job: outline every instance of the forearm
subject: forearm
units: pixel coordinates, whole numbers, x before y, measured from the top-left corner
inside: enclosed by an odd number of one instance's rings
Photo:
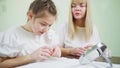
[[[27,56],[19,57],[11,59],[7,59],[1,62],[0,63],[0,68],[12,68],[23,65],[33,62],[33,61],[28,54]]]
[[[73,48],[61,48],[61,56],[67,56],[71,55],[71,52]]]

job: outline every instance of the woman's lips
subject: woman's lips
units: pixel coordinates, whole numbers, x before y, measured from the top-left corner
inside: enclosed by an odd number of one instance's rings
[[[75,13],[76,16],[80,15],[80,13]]]

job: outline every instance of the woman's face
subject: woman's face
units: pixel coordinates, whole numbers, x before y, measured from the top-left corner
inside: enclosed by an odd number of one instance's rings
[[[33,33],[37,35],[41,35],[48,31],[55,20],[56,16],[50,15],[52,14],[46,14],[48,15],[40,18],[34,18],[34,17],[31,19],[30,26],[32,30]]]
[[[72,14],[75,20],[76,19],[81,19],[85,17],[86,11],[86,3],[75,3],[75,2],[71,4]]]

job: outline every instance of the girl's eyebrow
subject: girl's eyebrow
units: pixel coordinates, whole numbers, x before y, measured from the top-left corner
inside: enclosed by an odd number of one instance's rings
[[[49,23],[45,22],[42,18],[41,21],[41,22],[47,24]]]
[[[42,20],[43,24],[48,25],[52,26],[51,25],[53,24],[48,24],[47,22],[43,21]]]
[[[42,22],[42,23],[47,24],[49,24],[47,22],[43,21]]]

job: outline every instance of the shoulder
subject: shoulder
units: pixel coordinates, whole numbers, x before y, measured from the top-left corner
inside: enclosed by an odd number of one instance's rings
[[[20,32],[20,27],[12,27],[14,28],[10,28],[9,30],[3,32],[2,39],[1,40],[3,44],[10,44],[17,40],[17,36],[19,36],[17,34],[19,30]]]
[[[5,35],[11,35],[9,36],[13,35],[11,36],[15,35],[14,36],[18,33],[20,32],[22,27],[20,26],[16,26],[18,27],[13,27],[4,32]]]
[[[6,37],[10,36],[13,36],[17,33],[18,27],[13,27],[5,31],[4,32],[4,36],[8,36]]]
[[[18,31],[20,31],[20,27],[14,27],[14,28],[11,28],[8,30],[4,32],[4,34],[2,35],[2,39],[0,40],[1,42],[0,42],[0,49],[1,51],[0,51],[0,56],[7,57],[9,56],[9,57],[14,57],[17,56],[17,53],[22,49],[22,46],[18,45],[21,44],[21,41],[17,40],[16,34],[18,33]],[[7,50],[7,52],[5,50]],[[17,35],[18,36],[18,35]]]
[[[93,32],[98,32],[97,26],[95,25],[93,25]]]
[[[13,34],[18,33],[16,32],[20,31],[21,27],[19,26],[15,27],[14,27],[7,29],[9,30],[4,31],[4,34],[10,35]]]

